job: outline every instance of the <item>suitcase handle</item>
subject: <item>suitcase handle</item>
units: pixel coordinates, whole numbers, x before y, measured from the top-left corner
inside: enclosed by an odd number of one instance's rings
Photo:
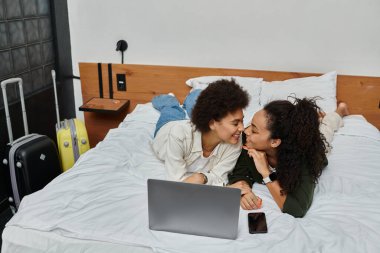
[[[23,141],[26,139],[27,139],[33,136],[38,136],[38,134],[28,134],[30,135],[26,135],[24,136],[19,138],[12,143],[12,145],[14,145]]]
[[[59,127],[60,122],[59,109],[58,99],[57,95],[56,78],[56,73],[54,69],[52,70],[51,71],[51,72],[53,83],[55,99],[56,116],[57,118],[57,126]]]
[[[21,78],[11,78],[1,82],[1,87],[3,94],[3,98],[5,109],[5,110],[7,125],[8,134],[10,143],[14,142],[13,141],[13,135],[10,117],[9,113],[8,100],[7,101],[6,86],[9,84],[18,83],[19,86],[20,98],[21,103],[23,120],[25,135],[28,135],[29,131],[28,130],[27,118],[26,114],[24,98],[23,89],[23,82]]]

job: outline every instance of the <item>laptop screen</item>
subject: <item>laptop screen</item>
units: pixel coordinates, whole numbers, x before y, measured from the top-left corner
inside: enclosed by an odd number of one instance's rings
[[[238,226],[240,205],[240,190],[232,188],[169,181],[152,179],[148,179],[148,197],[149,229],[156,230],[214,237],[232,239],[236,239]]]

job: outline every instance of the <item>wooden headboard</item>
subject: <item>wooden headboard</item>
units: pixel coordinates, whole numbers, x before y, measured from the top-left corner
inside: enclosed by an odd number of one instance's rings
[[[142,103],[150,102],[154,95],[172,92],[182,103],[190,89],[185,83],[187,79],[200,76],[207,76],[214,75],[221,76],[225,75],[230,76],[261,77],[267,81],[284,80],[292,78],[306,77],[321,74],[311,73],[284,72],[236,69],[188,67],[144,65],[123,64],[112,64],[112,86],[114,99],[130,99],[130,106],[125,112],[110,115],[90,112],[85,112],[85,117],[86,125],[89,135],[91,146],[94,146],[99,141],[103,139],[109,128],[117,127],[118,123],[125,117],[126,113],[131,112],[137,104]],[[349,106],[351,114],[361,114],[365,116],[367,120],[380,129],[380,77],[338,75],[337,86],[337,97],[338,101],[345,101]],[[89,100],[94,97],[99,97],[98,63],[79,63],[80,74],[82,89],[82,97],[84,102]],[[103,90],[104,98],[109,98],[109,77],[108,64],[101,64],[102,74]],[[116,74],[126,74],[127,91],[117,91]]]

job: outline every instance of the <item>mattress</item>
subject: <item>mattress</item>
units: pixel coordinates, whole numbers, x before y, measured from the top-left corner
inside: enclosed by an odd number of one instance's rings
[[[133,113],[129,114],[118,128],[110,130],[105,139],[94,148],[82,155],[74,167],[56,178],[43,189],[25,197],[22,201],[18,212],[8,223],[3,233],[2,253],[20,252],[219,252],[380,252],[380,210],[380,135],[378,130],[359,115],[349,116],[344,119],[345,126],[336,133],[332,144],[333,148],[329,157],[329,165],[325,168],[316,188],[313,204],[304,218],[296,218],[281,212],[264,185],[254,184],[253,191],[263,199],[263,207],[258,211],[267,213],[268,234],[248,234],[247,213],[256,211],[240,210],[238,236],[237,240],[230,240],[149,230],[148,225],[147,190],[147,178],[166,179],[164,164],[156,158],[151,148],[155,124],[159,115],[150,103],[137,106]]]

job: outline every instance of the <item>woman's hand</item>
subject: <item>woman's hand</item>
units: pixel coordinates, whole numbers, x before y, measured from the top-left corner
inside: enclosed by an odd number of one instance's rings
[[[242,208],[245,210],[249,210],[261,208],[262,204],[262,200],[253,193],[251,188],[247,182],[243,180],[242,180],[228,186],[228,187],[240,189],[241,191],[241,199],[240,203]]]
[[[248,154],[253,160],[255,164],[257,171],[261,174],[263,178],[267,177],[270,173],[269,164],[267,158],[266,153],[252,148],[248,148],[245,146],[242,147],[246,150],[247,150]]]
[[[241,207],[245,210],[259,209],[262,205],[262,200],[258,197],[257,197],[252,191],[243,195],[242,195],[240,203]]]
[[[200,173],[193,173],[192,175],[183,180],[183,182],[187,183],[200,184],[204,184],[205,179],[203,175]]]
[[[248,193],[252,191],[251,187],[249,185],[246,181],[242,180],[240,181],[238,181],[232,184],[227,186],[227,187],[239,189],[241,190],[241,195],[247,194]]]

